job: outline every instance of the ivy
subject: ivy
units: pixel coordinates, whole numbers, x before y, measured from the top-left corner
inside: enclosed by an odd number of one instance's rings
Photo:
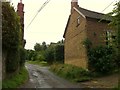
[[[11,6],[9,2],[3,2],[2,5],[2,45],[3,51],[7,52],[6,60],[5,62],[6,66],[5,64],[6,68],[6,73],[10,73],[14,72],[19,69],[19,66],[22,66],[24,62],[23,58],[24,59],[25,59],[25,55],[22,54],[25,54],[24,50],[22,46],[22,37],[21,33],[22,34],[21,30],[20,19],[16,12],[15,11],[13,6]]]
[[[2,41],[3,47],[3,49],[11,50],[12,49],[17,49],[19,47],[20,39],[20,34],[19,36],[20,32],[20,21],[19,17],[18,17],[16,12],[15,12],[13,7],[12,6],[11,7],[9,3],[5,2],[3,2],[2,5],[2,35],[3,41],[2,39],[3,43]]]

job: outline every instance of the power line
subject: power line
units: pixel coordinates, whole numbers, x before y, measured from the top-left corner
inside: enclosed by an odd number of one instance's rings
[[[40,11],[51,1],[49,0],[47,0],[40,8],[31,21],[27,27],[27,30],[28,28],[32,23]]]
[[[113,1],[106,7],[105,6],[105,10],[104,8],[101,12],[103,12],[112,5],[115,0]]]

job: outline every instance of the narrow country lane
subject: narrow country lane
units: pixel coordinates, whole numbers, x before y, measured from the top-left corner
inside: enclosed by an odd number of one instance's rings
[[[45,67],[41,66],[43,67],[37,65],[27,64],[25,65],[29,73],[29,80],[26,84],[21,87],[22,88],[83,88],[81,86],[74,83],[71,83],[67,81],[62,78],[59,77],[55,75],[51,72],[49,71],[49,67]]]

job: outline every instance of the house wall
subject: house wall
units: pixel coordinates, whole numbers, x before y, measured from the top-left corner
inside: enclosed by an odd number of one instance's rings
[[[65,51],[64,49],[65,53],[65,61],[64,59],[65,64],[70,64],[80,67],[87,69],[88,65],[87,64],[87,56],[85,46],[84,48],[82,41],[83,43],[83,40],[87,37],[86,34],[87,36],[86,29],[86,18],[84,18],[79,14],[75,11],[73,11],[75,12],[71,14],[70,20],[68,25],[66,34],[65,35]],[[81,25],[77,26],[77,18],[80,17],[80,24]]]
[[[90,18],[87,18],[87,33],[88,39],[90,39],[92,43],[92,47],[95,47],[99,45],[106,45],[106,41],[104,40],[106,40],[106,36],[105,35],[107,29],[108,31],[108,23],[104,21],[99,22],[99,20]]]

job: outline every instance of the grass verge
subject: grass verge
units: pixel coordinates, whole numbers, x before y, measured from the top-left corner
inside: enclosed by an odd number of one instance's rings
[[[28,80],[28,72],[25,67],[23,67],[19,70],[21,71],[17,74],[8,79],[4,80],[2,83],[2,88],[16,88],[23,84],[24,83],[26,83],[24,82]]]
[[[32,64],[43,66],[48,66],[48,63],[44,61],[27,61],[27,63]]]
[[[59,76],[74,82],[79,82],[88,81],[92,79],[89,77],[90,72],[89,74],[89,71],[83,69],[72,65],[62,64],[53,64],[52,66],[51,64],[50,70]]]

